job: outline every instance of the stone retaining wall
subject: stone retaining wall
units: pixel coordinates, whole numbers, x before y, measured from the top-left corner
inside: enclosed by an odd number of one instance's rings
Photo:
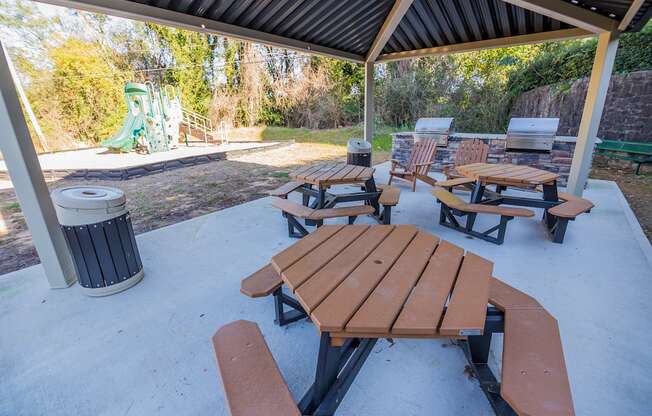
[[[505,146],[505,135],[457,133],[449,137],[447,147],[437,147],[436,160],[431,168],[431,172],[441,172],[444,165],[454,165],[455,155],[460,144],[463,140],[478,139],[485,141],[490,147],[488,159],[488,163],[508,163],[520,165],[525,165],[560,174],[559,186],[565,186],[569,176],[572,159],[575,147],[575,137],[558,137],[554,142],[552,152],[506,151]],[[411,132],[393,133],[392,148],[392,158],[407,164],[414,144],[414,139]]]

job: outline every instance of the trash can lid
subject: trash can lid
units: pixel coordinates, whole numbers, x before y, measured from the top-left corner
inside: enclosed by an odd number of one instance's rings
[[[52,193],[51,196],[55,204],[63,208],[78,209],[105,209],[125,205],[126,199],[124,192],[119,189],[101,186],[73,186],[55,189]]]
[[[361,139],[352,139],[348,141],[347,149],[349,153],[367,153],[371,151],[371,143]]]

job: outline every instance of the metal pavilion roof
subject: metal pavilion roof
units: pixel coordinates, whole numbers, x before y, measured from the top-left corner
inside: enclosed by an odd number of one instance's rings
[[[40,0],[45,2],[75,8],[223,34],[248,40],[356,61],[387,60],[436,53],[440,50],[445,53],[463,50],[460,45],[477,43],[477,48],[494,47],[548,40],[585,36],[605,30],[611,30],[632,31],[638,30],[652,17],[652,0],[560,0],[556,1],[536,0]],[[375,42],[381,46],[374,50]]]

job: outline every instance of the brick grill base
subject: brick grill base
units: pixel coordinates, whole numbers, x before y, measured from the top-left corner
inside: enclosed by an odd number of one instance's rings
[[[575,147],[575,137],[559,137],[554,141],[552,152],[505,151],[505,135],[458,133],[449,137],[447,147],[437,147],[436,160],[431,168],[431,172],[441,172],[443,166],[454,164],[455,155],[462,140],[479,139],[489,144],[490,148],[488,159],[488,163],[509,163],[519,165],[525,165],[560,174],[560,178],[558,182],[559,186],[566,186],[571,166],[572,159]],[[414,136],[410,133],[394,133],[392,144],[392,158],[407,164],[414,142]]]

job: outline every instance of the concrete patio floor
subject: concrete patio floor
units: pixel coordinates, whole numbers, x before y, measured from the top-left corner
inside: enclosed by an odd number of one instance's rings
[[[238,293],[241,279],[269,261],[271,256],[295,241],[287,237],[285,222],[265,198],[144,234],[137,238],[146,272],[145,280],[125,292],[105,298],[88,298],[75,287],[64,290],[49,290],[39,265],[0,277],[0,415],[227,415],[210,339],[218,327],[237,318],[257,321],[295,398],[299,399],[313,378],[319,337],[311,322],[303,321],[282,328],[274,327],[272,299],[250,299]],[[419,184],[416,194],[402,185],[401,203],[393,213],[394,223],[412,223],[495,262],[494,275],[537,298],[558,320],[577,415],[652,415],[652,334],[650,320],[652,313],[652,250],[615,182],[591,181],[585,195],[597,208],[570,224],[564,245],[552,244],[538,219],[516,219],[509,224],[505,245],[497,246],[437,225],[439,209],[425,184]],[[478,384],[465,373],[466,362],[460,349],[447,341],[396,340],[395,344],[380,340],[339,408],[338,415],[488,415],[493,414]],[[500,338],[495,337],[492,359],[500,365]],[[388,165],[378,166],[376,181],[386,182]]]

